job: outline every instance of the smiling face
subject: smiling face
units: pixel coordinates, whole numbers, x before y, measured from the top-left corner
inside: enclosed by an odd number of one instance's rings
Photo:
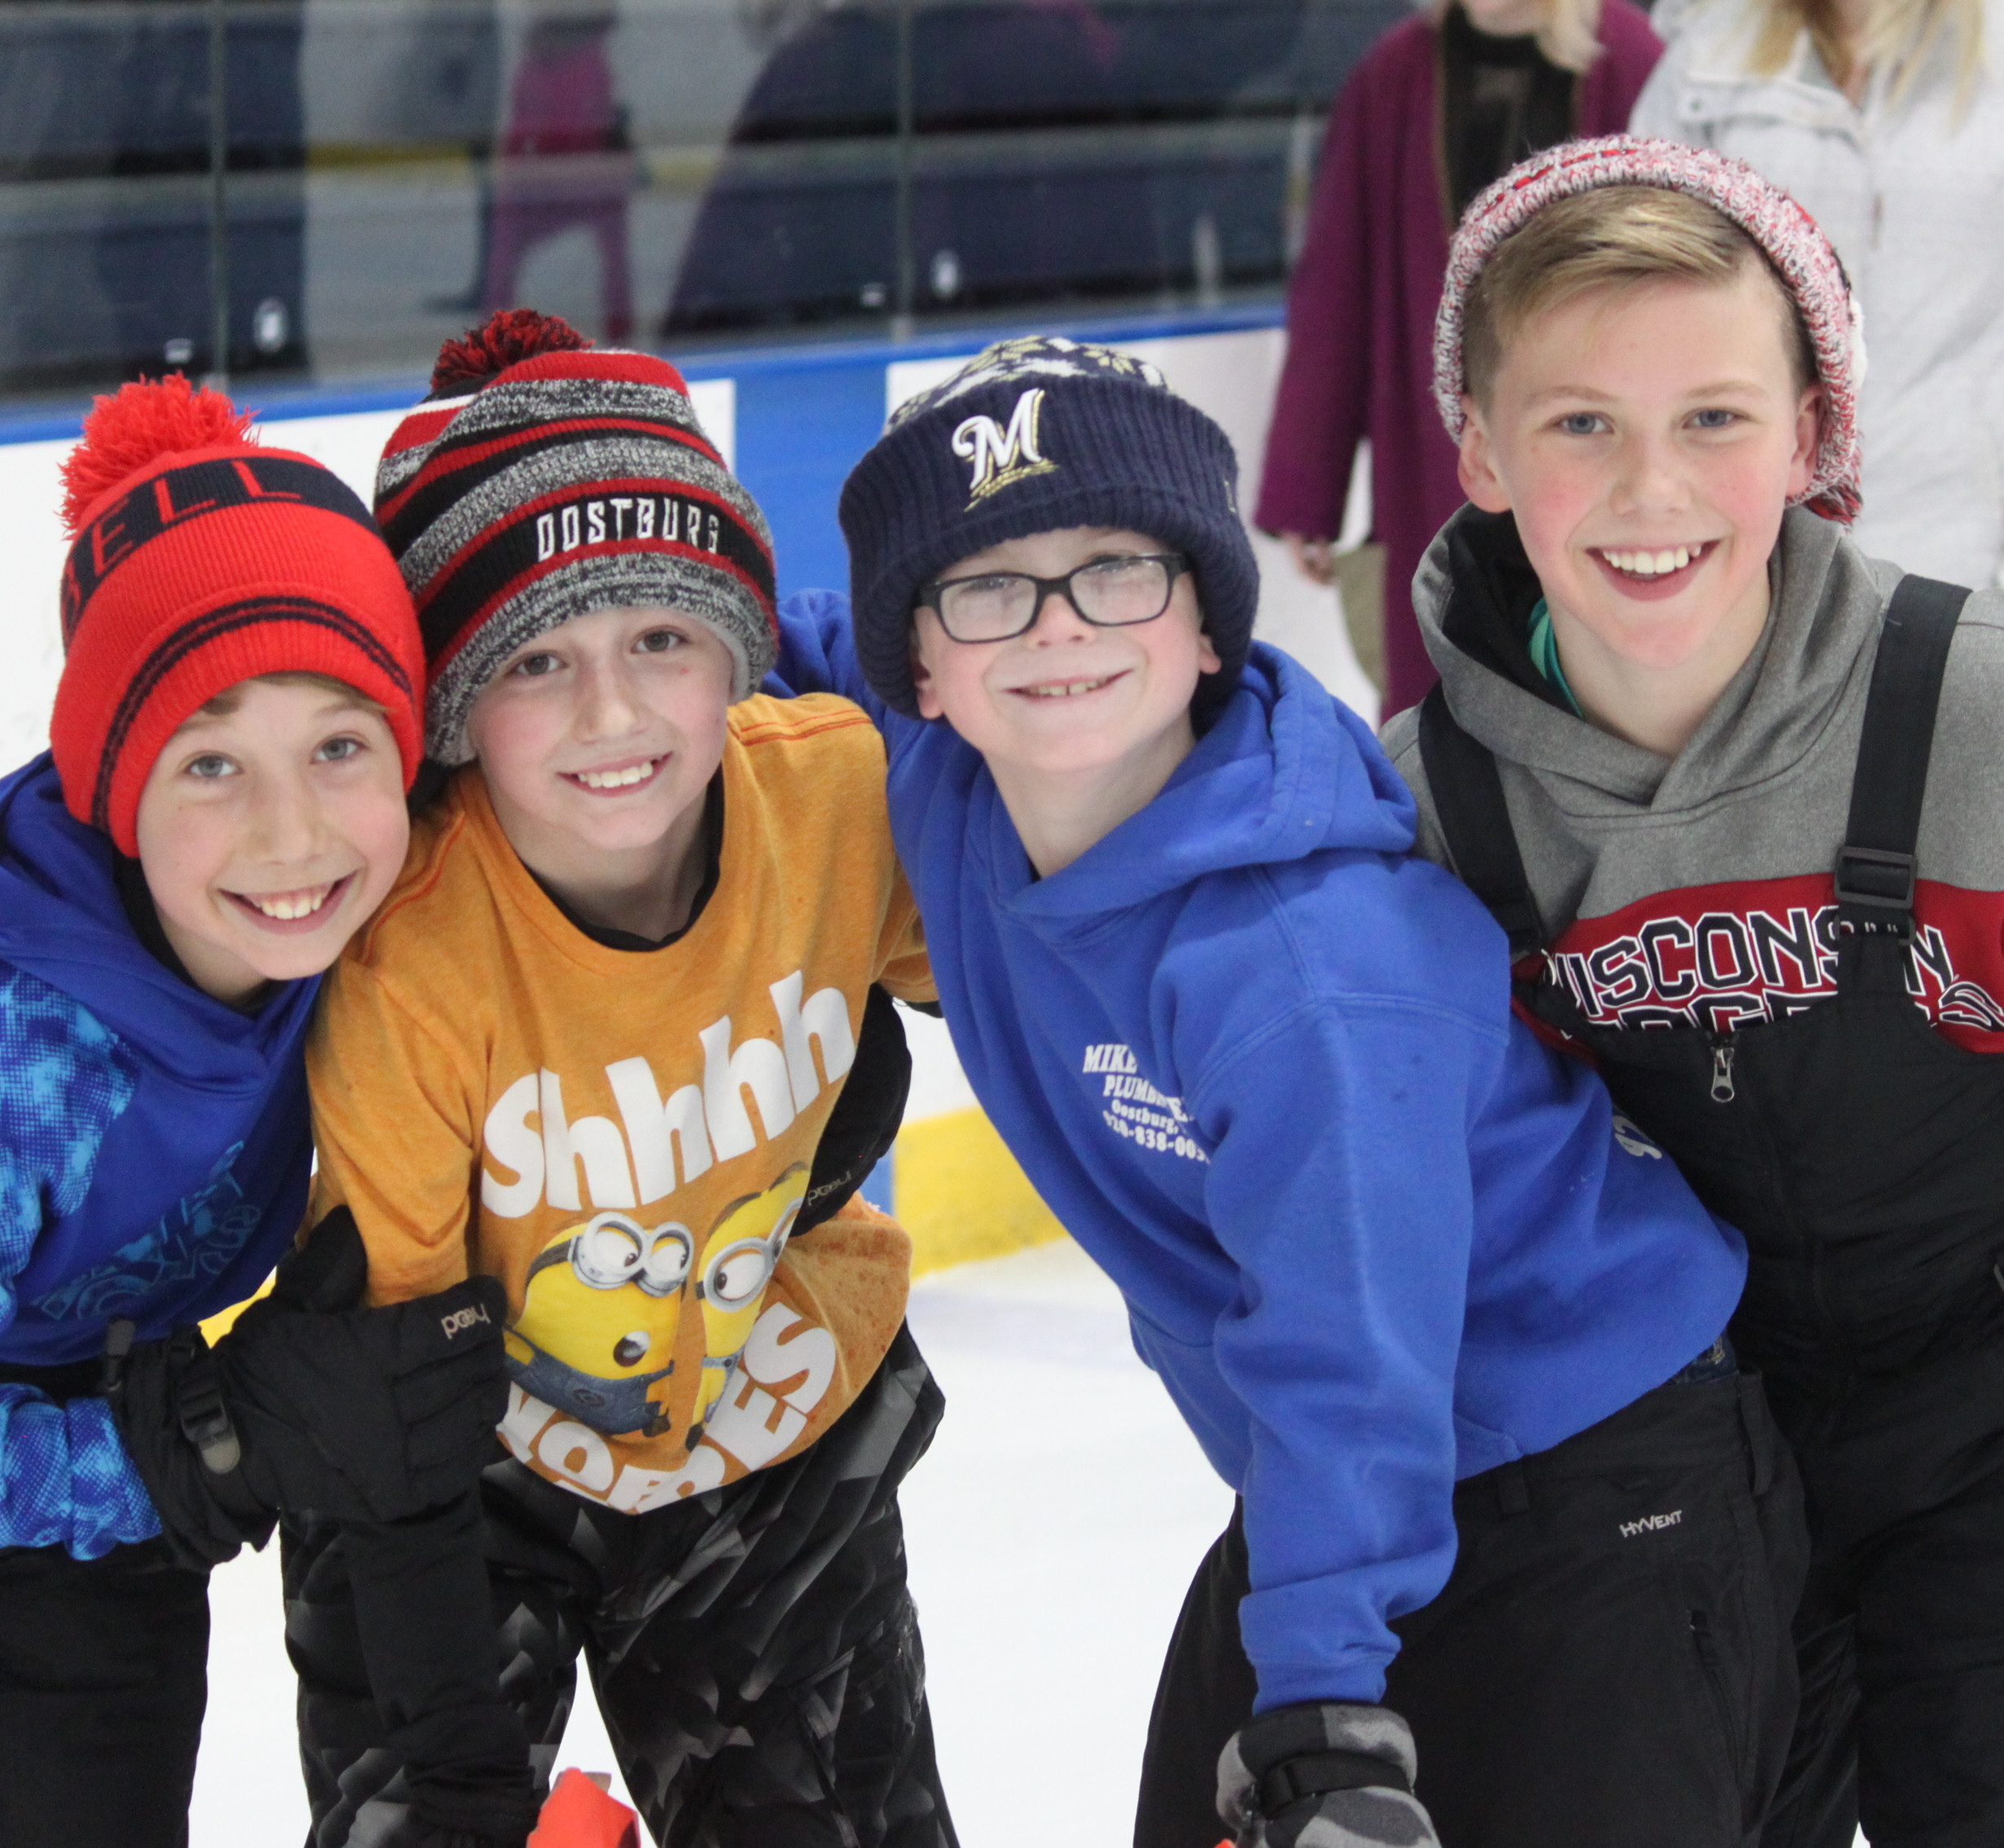
[[[248,680],[191,716],[173,736],[156,761],[140,798],[137,817],[138,856],[165,935],[191,977],[205,992],[234,1005],[250,1000],[267,981],[298,979],[325,970],[386,894],[400,869],[409,837],[401,761],[388,721],[357,694],[319,680],[270,678]]]
[[[658,879],[666,861],[684,855],[700,825],[704,794],[725,749],[735,662],[728,647],[703,621],[671,609],[621,608],[589,612],[543,634],[512,655],[474,702],[467,730],[502,828],[525,864],[561,890],[600,891],[626,882],[643,887]]]
[[[1510,511],[1549,604],[1567,675],[1591,709],[1586,685],[1644,688],[1653,675],[1681,676],[1722,686],[1753,649],[1768,612],[1768,565],[1786,504],[1808,489],[1817,438],[1817,388],[1798,385],[1780,288],[1762,266],[1751,261],[1728,283],[1668,281],[1593,290],[1559,305],[1514,332],[1482,403],[1468,400],[1460,478],[1471,500],[1489,512]]]
[[[1164,758],[1172,769],[1193,741],[1189,707],[1201,673],[1220,671],[1220,660],[1203,633],[1194,578],[1186,570],[1176,575],[1167,610],[1155,620],[1111,629],[1087,623],[1061,596],[1048,596],[1029,631],[1001,642],[964,644],[947,636],[933,609],[921,609],[915,618],[913,677],[922,715],[945,719],[986,758],[1000,781],[1011,769],[1042,777],[1090,779]],[[1131,530],[1075,527],[1044,532],[991,547],[939,573],[942,580],[1006,572],[1055,579],[1094,561],[1170,552],[1161,541]]]

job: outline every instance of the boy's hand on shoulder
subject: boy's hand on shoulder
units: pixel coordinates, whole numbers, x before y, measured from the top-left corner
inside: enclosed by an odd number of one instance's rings
[[[1275,1709],[1249,1720],[1227,1746],[1219,1762],[1218,1809],[1234,1831],[1237,1848],[1290,1848],[1312,1843],[1314,1848],[1439,1848],[1427,1813],[1411,1792],[1417,1761],[1409,1727],[1400,1716],[1385,1707],[1360,1703],[1306,1702]]]
[[[310,1511],[337,1520],[396,1520],[417,1515],[467,1490],[495,1454],[494,1431],[506,1410],[507,1385],[502,1339],[506,1296],[498,1280],[477,1277],[430,1296],[378,1309],[360,1307],[367,1263],[351,1213],[339,1208],[281,1268],[271,1295],[249,1306],[212,1351],[196,1329],[119,1353],[118,1323],[108,1350],[106,1392],[133,1459],[176,1549],[198,1563],[215,1564],[268,1537],[276,1511]]]

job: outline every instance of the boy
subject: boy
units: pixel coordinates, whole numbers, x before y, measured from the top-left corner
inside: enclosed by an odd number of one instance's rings
[[[1793,201],[1731,158],[1623,139],[1524,165],[1472,208],[1458,237],[1440,320],[1439,391],[1472,502],[1435,543],[1417,591],[1443,696],[1390,727],[1387,744],[1421,798],[1422,849],[1466,877],[1510,927],[1524,1008],[1598,1063],[1616,1098],[1750,1241],[1751,1279],[1733,1336],[1760,1370],[1803,1471],[1816,1550],[1798,1631],[1804,1705],[1787,1790],[1763,1842],[1848,1848],[1859,1819],[1875,1845],[1995,1843],[2004,1830],[2004,1302],[1997,1264],[2004,1243],[2003,838],[1995,816],[2004,605],[1865,560],[1841,530],[1858,504],[1854,398],[1863,366],[1846,279],[1823,235]]]
[[[995,348],[902,410],[844,490],[856,616],[823,592],[785,614],[784,674],[865,690],[887,732],[893,827],[923,911],[945,1011],[975,1092],[1053,1210],[1124,1289],[1136,1338],[1244,1509],[1192,1593],[1159,1697],[1136,1839],[1145,1848],[1212,1848],[1220,1816],[1253,1848],[1430,1844],[1740,1845],[1756,1829],[1793,1714],[1785,1624],[1795,1595],[1793,1490],[1760,1401],[1717,1338],[1741,1291],[1743,1253],[1591,1078],[1511,1021],[1503,939],[1465,890],[1410,855],[1412,803],[1365,729],[1283,655],[1250,641],[1257,586],[1224,433],[1136,363],[1106,349],[1036,340]],[[1258,1687],[1231,1668],[1241,1625]],[[1250,1595],[1223,1595],[1249,1551]]]
[[[428,751],[452,779],[418,821],[400,883],[334,973],[310,1053],[320,1164],[315,1212],[352,1209],[368,1247],[371,1294],[393,1302],[479,1273],[505,1284],[510,1401],[478,1503],[405,1539],[426,1581],[446,1588],[398,1628],[354,1577],[354,1531],[309,1520],[288,1527],[288,1596],[318,1843],[521,1842],[501,1788],[510,1726],[547,1780],[584,1650],[626,1784],[658,1841],[949,1848],[897,1510],[898,1483],[930,1439],[942,1400],[903,1325],[910,1243],[896,1225],[850,1195],[895,1129],[908,1068],[884,988],[920,1001],[933,993],[914,906],[898,872],[882,807],[883,747],[865,715],[838,699],[776,702],[754,692],[774,653],[771,544],[762,516],[704,436],[673,367],[637,353],[591,350],[565,325],[517,311],[442,354],[433,393],[393,437],[380,473],[378,516],[415,596],[428,649]],[[477,1598],[451,1608],[455,1544],[476,1569]]]
[[[361,502],[310,458],[256,446],[229,400],[174,378],[100,398],[66,468],[71,548],[61,598],[66,655],[51,722],[53,747],[0,784],[0,1840],[16,1848],[150,1848],[182,1843],[205,1693],[207,1566],[267,1537],[280,1498],[396,1517],[446,1496],[468,1477],[461,1456],[499,1395],[497,1344],[432,1337],[425,1318],[289,1313],[330,1286],[336,1239],[208,1355],[194,1325],[255,1291],[301,1225],[311,1154],[302,1048],[319,977],[394,879],[407,837],[403,791],[419,761],[421,652],[408,596]],[[300,1429],[302,1398],[341,1394],[351,1418],[318,1444]],[[407,1390],[424,1393],[436,1415],[414,1424],[398,1406]],[[478,1294],[459,1291],[442,1310],[478,1308]]]

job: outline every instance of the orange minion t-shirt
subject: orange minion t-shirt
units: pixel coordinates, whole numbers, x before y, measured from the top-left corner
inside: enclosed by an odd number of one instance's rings
[[[417,822],[399,883],[327,977],[308,1053],[319,1164],[310,1223],[345,1203],[367,1243],[374,1300],[406,1300],[484,1272],[507,1287],[511,1401],[501,1436],[523,1463],[573,1492],[626,1512],[657,1507],[796,1454],[832,1423],[872,1375],[902,1321],[908,1286],[910,1243],[894,1222],[861,1201],[791,1241],[819,1140],[852,1060],[871,984],[909,1001],[934,997],[919,920],[889,836],[881,739],[859,708],[826,694],[788,701],[757,696],[733,706],[723,765],[723,826],[714,891],[680,939],[646,952],[606,948],[576,928],[525,869],[496,821],[477,765],[466,768]]]

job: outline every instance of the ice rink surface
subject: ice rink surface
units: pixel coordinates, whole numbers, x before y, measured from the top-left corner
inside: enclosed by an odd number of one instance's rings
[[[1134,1786],[1160,1658],[1191,1573],[1229,1514],[1230,1495],[1206,1466],[1159,1385],[1133,1355],[1118,1293],[1076,1247],[1066,1242],[938,1274],[914,1285],[909,1321],[947,1396],[947,1413],[933,1449],[909,1479],[903,1497],[912,1586],[921,1613],[943,1775],[964,1848],[1121,1848],[1132,1839]],[[305,1835],[275,1545],[215,1574],[209,1704],[192,1817],[191,1848],[290,1848]],[[560,1763],[609,1770],[611,1757],[584,1677]]]

